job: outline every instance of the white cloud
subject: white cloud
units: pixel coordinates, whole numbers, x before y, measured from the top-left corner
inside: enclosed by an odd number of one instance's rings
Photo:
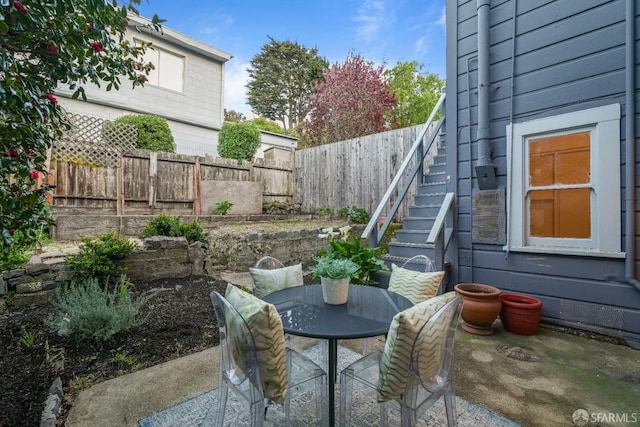
[[[228,110],[234,110],[243,114],[249,119],[253,117],[250,107],[246,103],[246,85],[248,81],[248,74],[247,70],[250,66],[250,62],[242,62],[234,58],[235,59],[225,64],[225,94],[224,107]]]
[[[356,33],[357,37],[363,39],[368,43],[372,42],[382,30],[390,25],[391,19],[390,12],[386,8],[385,2],[380,0],[365,0],[359,9],[358,14],[354,19],[357,22],[361,23],[358,27]]]
[[[441,11],[441,14],[436,24],[444,28],[446,27],[446,9],[444,6]]]

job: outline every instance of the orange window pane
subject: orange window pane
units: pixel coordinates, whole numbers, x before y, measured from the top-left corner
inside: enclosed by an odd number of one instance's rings
[[[590,182],[590,132],[575,133],[529,140],[529,185],[534,186],[564,185],[575,184],[584,184]]]
[[[530,236],[535,237],[560,238],[591,238],[591,200],[589,188],[574,188],[572,189],[546,190],[534,190],[529,193],[529,206]]]

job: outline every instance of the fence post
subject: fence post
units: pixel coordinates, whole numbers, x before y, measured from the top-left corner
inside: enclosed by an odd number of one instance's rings
[[[194,196],[193,205],[193,215],[202,215],[202,204],[200,192],[201,169],[200,166],[199,158],[196,158],[194,166],[193,175],[193,192]]]
[[[124,171],[125,161],[124,156],[120,156],[117,177],[118,177],[117,182],[117,215],[121,216],[125,214],[125,209],[124,211],[125,206],[124,177]]]
[[[155,207],[156,194],[157,180],[157,152],[154,151],[149,153],[149,192],[148,190],[149,202],[148,200],[149,207]]]

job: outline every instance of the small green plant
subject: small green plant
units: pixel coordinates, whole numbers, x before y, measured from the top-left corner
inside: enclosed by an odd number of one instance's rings
[[[203,230],[199,220],[194,220],[184,223],[180,221],[179,217],[175,216],[170,216],[164,213],[162,213],[149,221],[142,230],[140,237],[145,238],[156,236],[185,237],[189,243],[197,241],[207,241],[207,233]]]
[[[332,228],[321,229],[320,238],[324,238],[328,240],[328,247],[317,252],[314,256],[326,256],[337,259],[349,259],[360,267],[351,277],[351,283],[358,284],[371,285],[376,283],[371,278],[371,273],[377,270],[388,270],[388,268],[381,258],[385,251],[380,247],[371,248],[367,244],[367,242],[360,237],[350,237],[350,226],[340,227],[337,232]]]
[[[221,201],[217,203],[216,203],[212,206],[212,210],[218,215],[226,215],[233,205],[234,204],[230,202],[225,200],[226,201]]]
[[[315,278],[327,277],[333,279],[341,279],[353,276],[358,270],[359,266],[350,260],[342,258],[334,258],[331,256],[314,256],[312,260],[316,261],[316,265],[309,267],[310,270]]]
[[[79,282],[84,282],[91,278],[95,278],[100,282],[114,281],[127,270],[116,262],[128,257],[137,245],[126,237],[114,231],[112,231],[93,238],[83,238],[78,253],[67,256],[67,262],[72,266],[73,270],[74,281]]]
[[[348,207],[343,207],[338,210],[338,216],[343,217],[349,218],[351,220],[356,223],[362,224],[366,224],[370,221],[370,216],[368,212],[362,208],[353,205]]]
[[[333,214],[333,212],[331,208],[325,207],[320,207],[315,210],[315,214],[317,215],[324,216],[329,216]]]
[[[59,288],[51,303],[59,310],[55,316],[46,320],[54,330],[66,328],[74,335],[83,340],[105,341],[120,332],[128,330],[142,323],[140,312],[143,306],[148,302],[150,295],[146,294],[139,295],[134,301],[129,291],[131,286],[123,274],[119,283],[109,290],[109,285],[101,286],[96,279],[90,279],[83,283]]]
[[[91,386],[93,381],[95,378],[95,374],[89,374],[82,376],[76,376],[71,380],[70,380],[68,384],[70,389],[75,391],[79,391],[87,388]]]
[[[50,346],[48,339],[46,339],[44,344],[45,354],[45,359],[48,364],[52,364],[56,362],[56,361],[60,359],[64,360],[64,351],[58,347]]]
[[[127,355],[126,351],[123,351],[122,348],[117,348],[119,349],[111,350],[113,362],[120,366],[129,366],[134,364],[134,359],[130,356]]]
[[[36,336],[35,332],[31,331],[27,331],[26,327],[23,324],[21,327],[21,335],[19,339],[20,343],[26,347],[26,348],[30,348],[34,345],[36,337]]]

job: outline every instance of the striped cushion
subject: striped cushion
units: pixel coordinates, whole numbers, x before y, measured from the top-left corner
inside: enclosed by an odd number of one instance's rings
[[[267,295],[278,290],[303,284],[303,278],[302,265],[298,264],[292,266],[270,270],[266,269],[249,268],[250,273],[254,283],[254,295],[260,299]]]
[[[274,305],[265,302],[248,293],[241,290],[231,284],[228,284],[225,297],[245,319],[253,335],[257,352],[258,365],[264,396],[269,399],[280,403],[284,403],[284,396],[288,386],[285,340],[281,320]]]
[[[422,326],[442,307],[457,296],[455,292],[449,292],[430,299],[399,313],[393,318],[384,348],[380,365],[380,373],[378,387],[378,401],[383,402],[399,398],[406,390],[412,348]],[[421,377],[426,379],[434,376],[440,365],[441,351],[446,335],[447,328],[449,324],[448,319],[441,318],[440,324],[434,326],[431,332],[424,335],[429,342],[420,343],[424,348],[428,348],[433,357],[421,359],[425,362],[420,367]]]
[[[420,272],[403,268],[392,263],[392,270],[388,290],[397,293],[407,298],[415,304],[422,302],[436,295],[444,275],[444,271],[432,272]]]

